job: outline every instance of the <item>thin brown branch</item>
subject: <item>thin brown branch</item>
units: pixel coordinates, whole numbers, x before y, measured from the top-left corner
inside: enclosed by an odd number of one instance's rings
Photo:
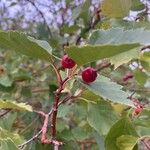
[[[92,29],[94,29],[97,24],[101,19],[101,18],[100,14],[101,10],[97,9],[96,14],[95,12],[96,16],[95,20],[92,24],[92,21],[90,21],[89,26],[87,28],[83,29],[84,30],[80,32],[83,34],[84,34],[88,32]],[[77,37],[76,41],[76,45],[78,45],[79,44],[82,37],[81,34]],[[93,17],[92,18],[93,20]]]
[[[23,148],[23,147],[31,142],[41,135],[42,133],[43,127],[40,131],[31,138],[25,142],[18,146],[20,150],[21,149]],[[79,93],[76,95],[72,95],[70,94],[58,103],[58,107],[59,106],[65,103],[69,100],[71,99],[78,98],[76,97],[82,93],[84,89],[83,90],[81,89]],[[45,143],[50,143],[48,144],[52,143],[51,144],[55,143],[56,144],[56,141],[54,140],[48,140],[50,141],[46,140],[45,139]],[[37,113],[41,115],[41,116],[45,116],[46,114],[44,112],[40,111],[34,111]],[[55,109],[51,109],[47,115],[50,117],[54,110]],[[60,145],[59,146],[63,143],[59,142]],[[56,145],[55,145],[55,147],[59,147]]]
[[[51,109],[49,113],[47,114],[41,111],[34,111],[39,114],[45,118],[44,121],[42,128],[39,132],[30,139],[24,143],[20,145],[19,146],[20,150],[21,149],[26,145],[34,140],[41,134],[42,134],[41,137],[41,142],[45,144],[52,144],[54,146],[54,150],[59,149],[59,145],[60,147],[63,143],[56,140],[55,141],[56,137],[56,124],[57,112],[58,106],[59,106],[64,103],[68,101],[68,100],[72,98],[76,98],[78,94],[82,93],[80,92],[74,96],[70,95],[62,100],[63,101],[60,101],[60,97],[61,93],[64,88],[64,86],[69,79],[72,78],[75,72],[74,69],[72,72],[69,77],[68,75],[63,81],[62,79],[59,72],[58,73],[58,69],[54,66],[56,65],[52,65],[54,70],[55,70],[59,84],[60,84],[59,88],[57,89],[55,93],[54,102]],[[48,120],[51,115],[51,139],[47,139],[46,136],[46,135],[48,128]]]
[[[5,109],[4,111],[0,113],[0,118],[4,116],[12,110],[10,109]]]
[[[19,147],[19,149],[22,149],[25,145],[29,144],[31,142],[34,140],[38,137],[40,136],[43,130],[43,128],[36,134],[31,138],[17,147]],[[51,109],[47,115],[50,117],[51,114],[52,114],[53,110]],[[45,116],[45,114],[43,112],[37,112],[38,114],[40,114],[40,115]],[[35,111],[36,112],[36,111]]]
[[[52,37],[52,34],[47,22],[45,17],[42,11],[38,8],[34,2],[35,1],[29,0],[25,0],[27,1],[33,5],[36,10],[41,16],[44,22],[44,23],[46,26],[49,33],[50,37]]]
[[[62,78],[59,72],[59,71],[54,64],[51,64],[51,65],[55,72],[57,77],[57,79],[59,86],[61,86],[62,80]]]
[[[146,49],[150,49],[150,45],[148,45],[143,47],[142,46],[141,51],[142,51]]]
[[[21,150],[22,148],[23,150],[23,147],[31,142],[37,138],[42,132],[42,131],[41,129],[38,133],[28,140],[17,147]]]
[[[53,111],[51,121],[51,133],[52,139],[55,139],[56,137],[56,123],[57,111],[60,98],[60,95],[63,89],[64,89],[64,85],[69,79],[69,77],[67,77],[60,83],[60,87],[56,90],[54,100],[53,106],[52,107]]]
[[[143,139],[140,141],[146,146],[148,150],[150,150],[150,144],[149,144]]]
[[[108,62],[103,64],[96,70],[99,71],[100,71],[111,66],[111,63]]]

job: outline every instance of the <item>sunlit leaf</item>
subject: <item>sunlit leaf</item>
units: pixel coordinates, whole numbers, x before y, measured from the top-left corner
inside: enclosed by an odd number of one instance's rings
[[[10,132],[0,127],[0,138],[1,140],[5,140],[5,139],[9,138],[17,145],[18,145],[24,142],[24,140],[19,136],[20,135],[12,132]]]
[[[102,7],[101,5],[102,11],[102,13],[107,16],[111,18],[121,18],[127,16],[128,16],[129,11],[131,7],[132,1],[133,0],[103,0],[102,3]]]
[[[32,111],[32,107],[31,106],[24,103],[18,103],[14,101],[6,100],[7,101],[1,100],[0,101],[0,108],[7,109],[14,109],[22,111]]]
[[[120,150],[133,150],[134,147],[137,143],[138,137],[137,137],[130,135],[123,135],[117,138],[117,144],[116,144]]]
[[[2,139],[0,137],[0,150],[11,150],[9,149],[14,150],[18,150],[17,146],[16,146],[10,138]]]
[[[131,122],[128,118],[123,118],[121,119],[112,126],[109,132],[106,137],[105,142],[105,144],[106,150],[119,150],[119,149],[117,145],[117,138],[118,138],[123,135],[129,135],[137,137],[137,134],[134,127]]]

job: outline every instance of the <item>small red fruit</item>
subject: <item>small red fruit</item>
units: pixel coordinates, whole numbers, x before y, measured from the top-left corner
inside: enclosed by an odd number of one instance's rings
[[[123,81],[127,81],[133,78],[134,76],[132,74],[128,74],[123,77]]]
[[[75,61],[68,57],[68,55],[64,55],[61,61],[61,64],[63,68],[68,68],[69,69],[73,68],[76,64]]]
[[[137,115],[142,112],[143,108],[144,107],[139,107],[141,106],[138,107],[134,109],[134,113]]]
[[[96,69],[89,67],[85,68],[82,72],[82,78],[84,82],[89,83],[95,81],[97,77],[97,73]]]

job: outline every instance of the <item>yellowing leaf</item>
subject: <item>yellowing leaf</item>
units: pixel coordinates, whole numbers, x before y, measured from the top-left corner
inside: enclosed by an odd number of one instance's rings
[[[131,135],[123,135],[117,138],[117,146],[118,146],[120,150],[133,150],[133,149],[137,142],[138,139],[139,138]]]
[[[14,109],[22,111],[26,111],[24,110],[28,111],[32,111],[32,107],[31,106],[24,103],[18,103],[14,101],[6,100],[7,101],[1,100],[0,101],[0,108],[7,109]]]
[[[109,131],[109,132],[106,137],[105,140],[105,146],[106,150],[119,150],[118,146],[117,145],[117,139],[121,136],[127,134],[125,135],[130,135],[136,137],[137,137],[137,132],[136,134],[135,127],[134,128],[133,124],[129,118],[122,118],[114,124]]]
[[[121,18],[127,16],[128,16],[128,14],[130,10],[132,2],[132,0],[103,0],[101,10],[102,8],[102,13],[107,16],[111,18]]]
[[[20,135],[12,132],[10,132],[0,127],[0,140],[3,140],[9,138],[16,144],[14,145],[18,145],[24,142],[24,140],[19,136]]]
[[[10,146],[11,148],[11,150],[18,150],[17,146],[15,145],[13,141],[9,138],[5,138],[7,139],[0,139],[0,150],[10,150]]]

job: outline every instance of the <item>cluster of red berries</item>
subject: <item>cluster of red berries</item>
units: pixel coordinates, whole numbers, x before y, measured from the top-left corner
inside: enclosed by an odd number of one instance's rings
[[[87,83],[90,83],[95,81],[97,77],[97,73],[96,69],[89,67],[85,68],[82,72],[81,77],[82,75],[82,80]],[[64,55],[61,61],[61,66],[64,68],[70,69],[74,67],[76,65],[75,61],[68,57],[68,55]]]

